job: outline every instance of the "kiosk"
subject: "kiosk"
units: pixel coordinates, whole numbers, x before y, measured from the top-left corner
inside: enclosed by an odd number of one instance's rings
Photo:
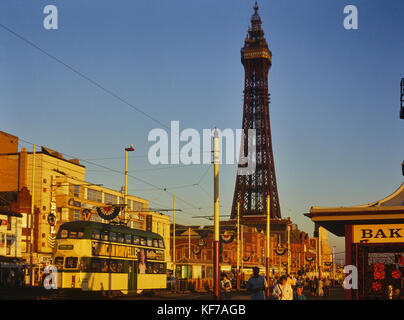
[[[382,200],[365,205],[346,207],[312,207],[307,215],[312,221],[336,235],[345,237],[345,264],[357,267],[357,289],[346,290],[346,299],[404,299],[404,182],[394,193]]]

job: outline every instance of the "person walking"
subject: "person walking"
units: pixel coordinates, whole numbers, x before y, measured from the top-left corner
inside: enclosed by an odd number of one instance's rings
[[[280,280],[280,283],[276,285],[273,291],[273,297],[277,300],[293,300],[293,291],[291,285],[287,283],[287,278],[286,276],[282,276]]]
[[[230,280],[225,273],[222,273],[221,288],[223,300],[229,300],[231,299],[231,295],[232,285]]]
[[[267,287],[268,285],[264,276],[259,275],[259,268],[254,266],[253,271],[253,275],[247,282],[247,289],[251,294],[251,300],[265,300],[265,296],[264,291]]]
[[[317,291],[317,295],[318,297],[322,297],[324,294],[323,287],[324,289],[324,283],[322,279],[321,278],[318,280]]]
[[[324,286],[324,296],[328,297],[330,292],[331,284],[331,280],[327,277],[326,279],[325,277]]]
[[[296,290],[296,294],[294,296],[294,300],[307,300],[306,296],[303,293],[303,285],[298,284]]]
[[[293,274],[291,278],[291,285],[293,290],[295,288],[297,284],[297,280],[295,276]]]
[[[317,277],[316,276],[313,280],[313,285],[312,289],[313,293],[313,296],[316,296],[317,295],[318,281]]]
[[[270,288],[274,288],[279,282],[279,278],[277,274],[272,280],[271,278],[271,281]]]

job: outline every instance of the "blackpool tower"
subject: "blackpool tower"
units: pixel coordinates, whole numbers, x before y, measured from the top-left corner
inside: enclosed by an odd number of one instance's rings
[[[246,134],[249,129],[255,129],[256,142],[255,163],[255,170],[244,175],[237,173],[231,215],[231,220],[237,219],[237,204],[240,203],[240,219],[244,224],[259,227],[264,227],[266,223],[267,203],[267,195],[270,199],[270,215],[272,219],[281,219],[281,213],[279,203],[271,137],[269,106],[268,73],[272,63],[272,54],[268,47],[262,27],[261,19],[258,13],[258,6],[255,2],[254,13],[251,18],[251,23],[241,53],[241,61],[245,70],[242,128]],[[246,153],[248,142],[248,135],[244,134],[242,147]],[[239,168],[243,166],[239,163]]]

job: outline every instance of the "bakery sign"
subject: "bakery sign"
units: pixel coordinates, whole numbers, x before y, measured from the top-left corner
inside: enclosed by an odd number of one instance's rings
[[[353,225],[353,243],[397,243],[404,242],[404,224],[377,224],[373,225]]]

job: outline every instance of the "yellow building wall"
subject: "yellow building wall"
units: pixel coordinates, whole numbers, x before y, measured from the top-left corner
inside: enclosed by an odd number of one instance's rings
[[[51,186],[52,180],[62,176],[68,176],[80,180],[84,180],[85,172],[85,167],[77,165],[61,159],[41,153],[37,153],[35,156],[35,168],[34,191],[32,192],[33,153],[29,153],[27,156],[26,177],[26,186],[34,197],[34,204],[40,211],[39,220],[34,223],[38,225],[38,253],[40,254],[52,255],[53,249],[49,247],[47,240],[50,229],[47,219],[49,212],[50,214],[51,196]]]
[[[151,215],[152,215],[152,232],[154,232],[162,236],[164,240],[166,251],[166,261],[171,261],[170,239],[170,228],[171,220],[169,216],[154,212],[147,213]]]

